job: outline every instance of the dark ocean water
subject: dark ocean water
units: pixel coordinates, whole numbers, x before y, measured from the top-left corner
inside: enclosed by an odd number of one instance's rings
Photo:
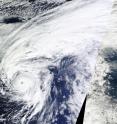
[[[39,14],[43,13],[43,12],[51,9],[61,5],[65,3],[65,1],[64,0],[60,2],[56,2],[56,0],[54,1],[50,1],[42,0],[44,1],[36,0],[27,0],[19,1],[15,0],[13,1],[6,3],[8,2],[1,2],[0,5],[0,16],[1,14],[0,22],[5,23],[14,23],[19,22],[26,21],[34,17]]]
[[[113,101],[115,98],[117,101],[117,49],[110,48],[106,48],[104,51],[105,57],[105,59],[108,64],[110,68],[110,70],[107,75],[106,74],[105,80],[109,81],[108,82],[107,88],[105,93],[110,96],[111,96]]]

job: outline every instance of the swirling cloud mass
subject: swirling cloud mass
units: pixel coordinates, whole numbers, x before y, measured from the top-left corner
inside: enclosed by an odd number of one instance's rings
[[[100,0],[96,1],[92,0],[88,1],[83,0],[73,1],[47,1],[45,2],[49,4],[48,6],[44,4],[44,1],[41,3],[35,0],[36,1],[31,1],[27,4],[21,2],[21,4],[25,7],[24,11],[18,9],[12,0],[9,2],[9,6],[14,6],[17,8],[15,12],[18,13],[18,17],[15,21],[20,17],[25,22],[19,22],[22,24],[6,24],[11,26],[15,25],[16,29],[7,36],[1,37],[0,42],[0,57],[1,61],[0,66],[0,111],[1,121],[4,121],[8,124],[75,124],[82,105],[87,93],[90,86],[90,82],[92,78],[95,68],[96,60],[101,43],[104,37],[108,30],[109,26],[108,26],[112,0]],[[3,7],[2,12],[9,16],[11,13]],[[1,23],[5,22],[9,23],[10,21],[6,20],[6,18],[1,18]],[[37,7],[41,6],[40,13]],[[1,6],[6,6],[6,3]],[[27,10],[31,10],[28,13]],[[26,5],[28,6],[26,9]],[[45,7],[44,9],[42,5]]]

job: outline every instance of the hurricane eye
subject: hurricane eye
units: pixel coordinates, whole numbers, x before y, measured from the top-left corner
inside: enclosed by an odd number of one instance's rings
[[[13,90],[17,92],[18,93],[25,93],[31,90],[31,89],[34,85],[34,83],[32,79],[28,76],[26,75],[19,75],[12,83]]]

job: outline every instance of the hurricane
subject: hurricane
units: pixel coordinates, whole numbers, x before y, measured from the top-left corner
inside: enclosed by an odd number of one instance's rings
[[[112,5],[112,0],[82,0],[64,1],[66,0],[46,1],[46,2],[37,0],[33,1],[29,0],[27,5],[25,2],[11,1],[9,2],[9,6],[15,5],[15,7],[19,6],[19,4],[24,6],[24,8],[29,5],[30,6],[23,10],[17,8],[14,15],[19,15],[17,18],[14,16],[12,17],[10,12],[6,10],[6,16],[0,19],[2,23],[8,23],[4,25],[12,27],[15,25],[14,29],[7,34],[8,29],[5,30],[4,36],[1,36],[0,41],[0,122],[8,124],[75,124],[82,106],[82,105],[91,85],[91,83],[95,70],[97,58],[100,48],[102,42],[109,29],[110,16]],[[9,19],[13,18],[11,22],[16,21],[20,18],[17,24],[11,24]],[[2,11],[4,14],[6,4],[4,2]]]

